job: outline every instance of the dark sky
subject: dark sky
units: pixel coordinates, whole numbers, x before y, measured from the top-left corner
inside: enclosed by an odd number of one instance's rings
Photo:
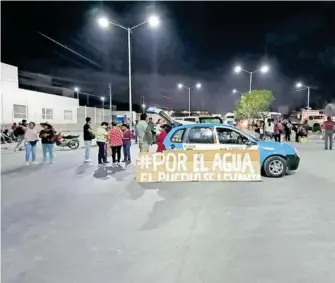
[[[64,86],[79,85],[84,91],[98,95],[106,93],[108,81],[114,83],[115,99],[127,102],[127,36],[125,31],[114,27],[104,31],[97,27],[95,19],[102,14],[125,26],[134,26],[154,12],[162,18],[161,26],[154,31],[145,26],[136,29],[132,35],[134,95],[134,101],[138,103],[143,95],[147,103],[173,107],[183,105],[187,106],[187,94],[176,90],[176,85],[179,81],[192,86],[199,80],[203,85],[203,90],[192,93],[192,105],[199,108],[203,106],[214,111],[230,110],[235,98],[230,94],[234,87],[242,92],[248,90],[248,76],[244,74],[237,75],[232,72],[233,66],[238,63],[248,70],[255,70],[263,63],[267,63],[271,68],[271,72],[265,75],[255,75],[253,89],[272,89],[276,98],[276,105],[288,105],[303,106],[306,102],[306,91],[296,92],[294,88],[295,81],[300,80],[312,87],[311,96],[312,103],[317,106],[327,99],[335,98],[335,4],[331,2],[179,2],[62,2],[2,2],[1,19],[1,61],[18,66],[22,70],[43,73],[57,77],[70,78],[70,83],[64,81]],[[36,33],[41,32],[69,47],[95,63],[83,59]]]

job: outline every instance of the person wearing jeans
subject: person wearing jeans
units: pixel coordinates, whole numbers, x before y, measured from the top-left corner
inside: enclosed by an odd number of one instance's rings
[[[52,164],[54,160],[53,150],[54,148],[55,137],[55,133],[51,125],[47,123],[42,123],[43,129],[40,133],[41,143],[42,143],[43,157],[43,163],[47,163],[47,160],[49,156],[49,163]]]
[[[123,124],[122,126],[123,136],[123,150],[124,158],[122,162],[129,162],[130,164],[131,160],[130,150],[131,144],[131,140],[133,136],[132,132],[129,130],[129,126],[127,124]]]
[[[86,118],[86,123],[83,127],[83,134],[85,150],[85,162],[90,162],[90,150],[92,142],[92,141],[95,137],[92,130],[91,125],[91,118],[89,117]]]
[[[96,133],[96,140],[98,147],[98,164],[104,164],[108,163],[107,160],[106,145],[108,134],[108,133],[106,130],[108,126],[108,123],[106,122],[102,122],[100,127],[97,128]]]
[[[25,143],[25,148],[26,150],[25,155],[25,159],[26,165],[29,165],[30,159],[31,156],[32,162],[33,164],[37,164],[36,159],[36,145],[38,141],[39,138],[37,132],[35,128],[35,124],[34,122],[30,122],[27,129],[26,129],[24,137]]]

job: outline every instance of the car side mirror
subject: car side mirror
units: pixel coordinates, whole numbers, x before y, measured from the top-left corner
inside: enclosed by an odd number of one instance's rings
[[[254,142],[248,139],[249,140],[247,140],[243,143],[248,146],[251,146],[255,144]]]

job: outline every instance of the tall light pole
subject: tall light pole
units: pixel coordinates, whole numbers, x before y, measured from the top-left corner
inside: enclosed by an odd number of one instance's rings
[[[106,17],[102,17],[98,19],[98,23],[101,27],[106,29],[107,28],[111,25],[113,25],[127,31],[128,39],[128,61],[129,93],[129,101],[130,123],[130,128],[132,129],[133,120],[132,109],[132,86],[131,65],[131,32],[135,29],[143,25],[148,24],[152,27],[154,28],[159,26],[160,22],[159,18],[156,16],[152,16],[148,18],[148,20],[141,23],[132,27],[126,27],[119,24],[111,21],[107,18]]]
[[[242,68],[242,67],[238,65],[239,66],[235,66],[234,71],[236,73],[245,72],[249,74],[249,93],[251,93],[252,89],[252,84],[253,74],[259,72],[263,73],[267,73],[269,71],[269,67],[266,65],[262,66],[261,68],[254,71],[250,71]]]
[[[109,83],[109,98],[110,114],[110,121],[108,122],[112,122],[112,116],[113,118],[112,113],[112,85],[113,84]]]
[[[103,121],[105,116],[104,115],[104,105],[105,97],[101,97],[102,105],[102,113],[103,119]]]
[[[296,85],[296,87],[298,90],[299,91],[306,89],[307,89],[307,107],[309,110],[310,106],[310,87],[301,83],[302,82],[298,82]]]
[[[141,99],[142,113],[145,113],[145,105],[146,107],[144,100],[144,96],[142,96]]]
[[[78,87],[74,87],[74,91],[76,95],[76,97],[79,101],[79,96],[80,88]]]
[[[195,88],[197,89],[201,89],[202,86],[201,83],[196,83],[194,86],[190,87],[186,86],[181,83],[180,83],[177,85],[178,89],[182,89],[184,88],[188,90],[188,97],[189,103],[188,108],[189,116],[191,116],[191,90]]]
[[[235,89],[233,89],[232,93],[234,94],[238,94],[242,96],[243,96],[243,93],[242,93]]]

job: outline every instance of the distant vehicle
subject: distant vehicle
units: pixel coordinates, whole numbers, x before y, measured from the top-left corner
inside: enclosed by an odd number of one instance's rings
[[[236,117],[234,113],[233,112],[230,112],[226,113],[223,120],[225,124],[235,125],[236,124],[235,119]]]
[[[186,122],[199,123],[223,123],[223,120],[218,116],[187,116],[185,117],[172,117],[173,120],[178,121]]]
[[[59,132],[60,133],[56,133],[56,145],[65,148],[63,147],[68,147],[71,149],[77,149],[79,146],[80,145],[79,138],[80,135],[70,135],[64,136]]]

